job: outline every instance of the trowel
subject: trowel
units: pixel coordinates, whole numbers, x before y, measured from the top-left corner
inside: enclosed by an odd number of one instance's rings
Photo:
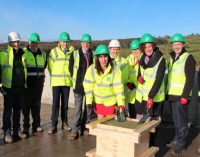
[[[138,124],[141,124],[145,122],[150,116],[147,108],[147,113],[143,115],[143,116],[138,122]]]
[[[119,110],[117,106],[115,107],[117,120],[119,122],[125,122],[126,120],[125,116],[121,108]]]

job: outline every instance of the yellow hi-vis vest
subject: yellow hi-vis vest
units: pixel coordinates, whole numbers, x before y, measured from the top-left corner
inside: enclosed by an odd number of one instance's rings
[[[167,94],[170,95],[181,96],[184,88],[185,82],[186,84],[185,69],[185,64],[187,59],[190,54],[186,52],[179,56],[178,60],[173,63],[173,59],[170,57],[169,69],[168,74],[168,79],[167,90]]]
[[[73,54],[74,48],[74,47],[70,45],[69,44],[68,51],[69,52],[64,53],[59,46],[51,50],[51,51],[48,58],[48,67],[51,79],[51,86],[66,86],[71,87],[72,85],[72,81],[70,76],[69,67],[69,59],[72,52]]]
[[[136,91],[136,90],[138,83],[137,79],[139,67],[139,64],[134,65],[136,61],[136,60],[133,54],[132,54],[128,56],[127,59],[129,66],[128,82],[133,83],[134,83],[134,84],[136,87],[135,89],[131,90],[127,88],[127,87],[126,85],[125,95],[128,103],[134,104],[135,103]]]
[[[74,59],[73,74],[72,79],[73,83],[73,87],[75,90],[76,84],[77,74],[79,66],[80,59],[79,50],[77,50],[73,52]]]
[[[36,60],[35,58],[32,52],[31,52],[26,48],[23,49],[23,50],[25,53],[23,55],[25,59],[25,63],[27,70],[27,77],[32,76],[37,76],[35,77],[40,76],[38,77],[43,76],[43,77],[45,76],[44,69],[45,64],[46,60],[46,53],[41,51],[43,53],[36,55]]]
[[[125,104],[124,87],[121,81],[121,72],[119,68],[115,66],[113,69],[113,70],[110,74],[111,66],[109,65],[104,72],[99,75],[93,63],[88,69],[86,72],[85,78],[83,83],[84,89],[86,96],[86,104],[92,104],[93,101],[98,104],[102,104],[105,106],[112,106],[116,104],[125,106]]]
[[[13,49],[9,44],[7,50],[1,52],[0,55],[0,60],[2,75],[2,85],[7,88],[11,88],[12,87],[11,83],[12,85],[12,81],[13,65],[13,60],[14,58],[13,53]],[[24,67],[25,77],[25,81],[26,79],[26,69],[24,61],[24,57],[22,55],[22,63]],[[25,83],[25,88],[26,86],[26,81]]]
[[[151,90],[154,83],[156,79],[156,76],[158,68],[163,57],[162,56],[155,66],[150,68],[144,69],[140,66],[140,70],[141,74],[145,81],[143,84],[138,84],[136,91],[136,100],[140,102],[142,102],[142,100],[146,101],[148,100],[148,96],[150,91]],[[156,102],[161,102],[165,100],[165,93],[164,78],[161,85],[161,86],[159,90],[155,96],[154,95],[153,101]]]
[[[122,82],[125,86],[128,80],[128,76],[129,68],[127,61],[124,57],[123,57],[118,56],[114,58],[114,62],[115,60],[114,64],[115,62],[118,68],[119,67],[121,71],[121,74]]]

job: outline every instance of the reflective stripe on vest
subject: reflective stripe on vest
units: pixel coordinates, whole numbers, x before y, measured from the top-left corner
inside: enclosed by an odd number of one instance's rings
[[[73,83],[73,87],[75,90],[76,84],[77,75],[78,71],[79,65],[80,60],[79,51],[77,50],[78,51],[74,51],[73,54],[74,58],[73,73],[72,79]]]

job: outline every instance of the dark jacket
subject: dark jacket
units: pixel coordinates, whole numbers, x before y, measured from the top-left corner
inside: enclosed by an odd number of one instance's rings
[[[191,55],[190,54],[186,60],[185,67],[185,71],[186,81],[184,87],[183,92],[181,96],[169,95],[167,95],[167,99],[170,101],[179,101],[181,97],[183,98],[190,99],[190,91],[192,90],[194,82],[194,78],[196,65],[196,62],[193,56]],[[175,53],[174,51],[170,53],[170,57],[173,59],[173,63],[177,61],[181,55],[185,53],[186,52],[187,52],[184,47],[181,52],[177,58],[175,59],[176,54]]]
[[[22,62],[22,56],[24,53],[24,51],[20,48],[19,48],[17,53],[15,49],[13,49],[13,64],[12,79],[12,88],[15,87],[24,87],[25,83],[25,77],[24,66]]]
[[[200,69],[199,67],[198,76],[198,88],[200,92]]]
[[[152,87],[152,88],[149,93],[148,97],[150,98],[154,98],[154,97],[157,93],[159,90],[165,75],[166,66],[166,62],[164,58],[163,58],[160,63],[158,67],[158,69],[156,75],[155,81]],[[151,57],[150,55],[150,59],[146,65],[145,60],[145,58],[146,56],[144,52],[142,56],[141,57],[140,62],[140,66],[145,69],[154,67],[158,62],[163,55],[161,51],[160,51],[158,47],[155,48],[157,49],[155,49],[153,54],[152,55]],[[140,69],[139,72],[138,77],[141,76]]]
[[[79,54],[80,58],[79,65],[77,73],[77,77],[76,84],[74,91],[74,92],[78,94],[82,95],[86,94],[84,92],[83,83],[84,77],[87,69],[86,62],[84,55],[81,48],[79,50]],[[72,53],[70,57],[69,65],[69,69],[71,77],[73,76],[73,72],[74,60],[74,54]],[[91,49],[90,48],[88,52],[89,56],[89,65],[93,64],[93,53]]]
[[[30,88],[43,88],[44,83],[45,79],[45,76],[27,76],[27,87]],[[47,65],[47,59],[46,57],[44,68],[37,67],[35,68],[36,67],[31,67],[27,68],[27,72],[37,72],[37,73],[41,72],[45,72],[45,69]],[[37,66],[37,61],[36,59],[37,55],[42,55],[42,53],[40,49],[38,49],[37,53],[32,52],[30,48],[28,47],[27,46],[28,51],[32,53],[35,59],[36,64]]]

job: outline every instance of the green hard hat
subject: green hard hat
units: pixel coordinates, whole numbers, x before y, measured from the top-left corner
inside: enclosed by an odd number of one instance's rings
[[[92,41],[91,36],[88,34],[83,34],[80,40],[82,42],[86,42],[91,43]]]
[[[105,45],[98,45],[95,51],[95,56],[99,55],[103,55],[108,54],[110,53],[108,47]]]
[[[132,42],[130,44],[130,49],[132,50],[136,50],[140,48],[140,44],[139,40],[135,39],[136,40],[132,40]]]
[[[140,44],[147,43],[151,43],[155,42],[155,41],[152,35],[147,33],[143,35],[140,40]]]
[[[62,32],[59,37],[59,41],[64,41],[69,42],[70,41],[70,37],[68,33],[64,32]]]
[[[38,34],[37,33],[34,33],[30,34],[30,35],[28,39],[30,42],[40,42],[40,38]]]
[[[170,43],[176,42],[180,42],[185,43],[185,40],[182,34],[179,34],[177,33],[172,36],[170,41],[172,42]]]

